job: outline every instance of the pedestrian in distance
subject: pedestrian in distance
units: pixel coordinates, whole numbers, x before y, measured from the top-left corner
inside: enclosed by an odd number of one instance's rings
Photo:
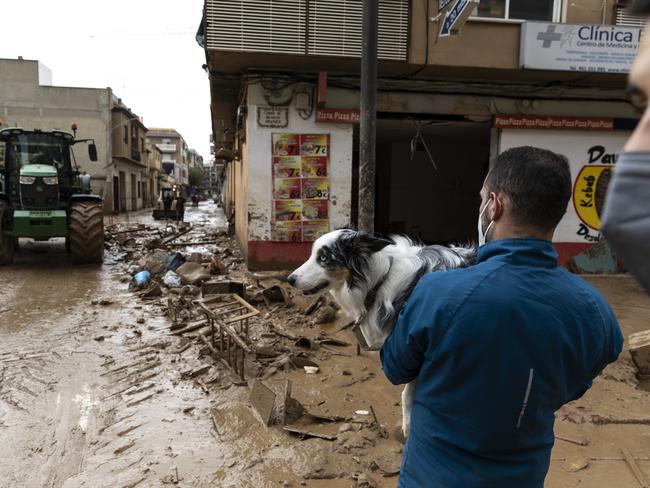
[[[610,363],[616,360],[624,342],[616,317],[606,300],[583,279],[558,266],[556,251],[551,241],[555,229],[565,213],[572,189],[568,159],[550,151],[521,146],[507,151],[496,158],[482,188],[478,220],[479,245],[476,264],[468,268],[427,274],[417,284],[380,353],[386,377],[394,384],[406,384],[416,380],[408,438],[405,447],[399,481],[400,488],[432,487],[451,488],[543,488],[554,440],[554,414],[561,406],[581,397],[592,385],[592,380]]]
[[[184,220],[185,205],[186,201],[185,197],[183,197],[182,193],[178,193],[176,200],[176,203],[177,219],[181,222],[185,221]]]
[[[601,227],[603,234],[627,269],[635,276],[650,294],[650,261],[647,257],[650,239],[650,160],[650,113],[647,104],[650,93],[650,36],[645,34],[629,76],[629,91],[632,102],[643,110],[643,114],[634,132],[624,147],[624,151],[620,156],[609,187]],[[633,3],[634,13],[650,16],[650,0],[638,0]]]

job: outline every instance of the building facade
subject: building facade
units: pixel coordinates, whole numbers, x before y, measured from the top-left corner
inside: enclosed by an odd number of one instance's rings
[[[600,240],[600,213],[607,184],[620,149],[640,115],[625,99],[626,74],[637,50],[643,20],[627,15],[620,2],[593,0],[509,0],[483,0],[458,35],[445,36],[445,13],[437,0],[379,0],[379,81],[376,172],[375,229],[383,234],[404,233],[429,244],[475,240],[478,193],[494,156],[516,145],[534,145],[562,152],[569,158],[574,181],[573,201],[554,238],[562,264]],[[362,0],[253,0],[236,4],[222,0],[206,0],[200,36],[210,74],[212,121],[217,161],[227,166],[223,191],[225,208],[235,225],[237,238],[251,269],[291,268],[307,257],[313,240],[326,231],[355,224],[358,216],[358,136]]]
[[[38,61],[18,59],[0,59],[0,116],[3,126],[18,126],[28,129],[52,130],[57,129],[69,130],[73,123],[77,125],[77,139],[94,139],[98,150],[98,162],[90,161],[87,152],[82,150],[74,150],[74,158],[80,171],[87,171],[91,176],[91,190],[104,198],[104,209],[106,213],[124,212],[143,208],[148,200],[148,169],[144,145],[146,129],[141,120],[117,98],[110,88],[103,89],[51,86],[51,72]]]
[[[188,184],[188,147],[182,135],[174,129],[164,128],[152,128],[147,135],[147,141],[161,151],[162,155],[161,166],[162,164],[162,173],[169,177],[168,183],[186,188]]]
[[[112,143],[113,163],[112,167],[113,213],[137,210],[148,206],[149,169],[148,165],[145,140],[147,129],[139,117],[123,104],[121,99],[114,97],[112,109]]]

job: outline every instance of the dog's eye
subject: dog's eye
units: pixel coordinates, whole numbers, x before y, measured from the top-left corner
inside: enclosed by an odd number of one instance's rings
[[[328,259],[326,255],[321,255],[319,259],[321,263],[322,261],[323,263],[327,261]]]

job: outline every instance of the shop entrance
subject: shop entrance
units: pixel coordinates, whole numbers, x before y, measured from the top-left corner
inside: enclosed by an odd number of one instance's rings
[[[489,167],[491,122],[481,122],[398,119],[379,119],[377,126],[377,154],[376,231],[382,234],[404,234],[428,244],[445,244],[451,242],[466,242],[476,239],[477,213],[480,202],[478,196]],[[418,130],[426,143],[437,168],[435,169],[423,144],[416,136]]]

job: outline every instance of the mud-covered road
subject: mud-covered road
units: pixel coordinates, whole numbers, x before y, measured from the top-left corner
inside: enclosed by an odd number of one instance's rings
[[[23,243],[14,265],[0,269],[0,488],[81,487],[234,487],[313,486],[318,487],[395,486],[402,446],[395,433],[400,413],[400,389],[390,386],[381,373],[376,355],[356,353],[354,346],[314,353],[321,370],[318,375],[306,375],[303,370],[279,371],[266,383],[279,392],[288,378],[293,382],[293,393],[305,406],[352,419],[333,426],[337,440],[294,437],[276,427],[262,427],[251,407],[248,388],[229,381],[227,371],[215,364],[209,374],[217,379],[208,386],[187,377],[202,364],[199,347],[171,334],[163,300],[143,302],[128,291],[123,266],[109,254],[103,267],[73,266],[65,253],[62,241],[47,243]],[[628,449],[645,475],[650,478],[650,394],[638,384],[627,352],[601,377],[585,398],[559,411],[556,424],[557,440],[547,487],[639,487],[621,449]],[[591,280],[611,300],[626,334],[650,327],[650,302],[630,277],[598,277]],[[302,312],[301,297],[294,297],[295,305],[278,315],[275,308],[261,308],[260,323],[270,323],[294,334],[316,337],[321,329],[308,324]],[[197,226],[225,227],[223,216],[213,204],[204,204],[198,209],[188,208],[187,219]],[[367,428],[365,418],[354,418],[355,412],[373,407],[385,431]],[[323,326],[326,331],[338,331],[347,319],[338,316],[336,322]],[[132,216],[130,220],[156,226],[145,212]],[[352,336],[347,329],[336,336],[353,343]]]

